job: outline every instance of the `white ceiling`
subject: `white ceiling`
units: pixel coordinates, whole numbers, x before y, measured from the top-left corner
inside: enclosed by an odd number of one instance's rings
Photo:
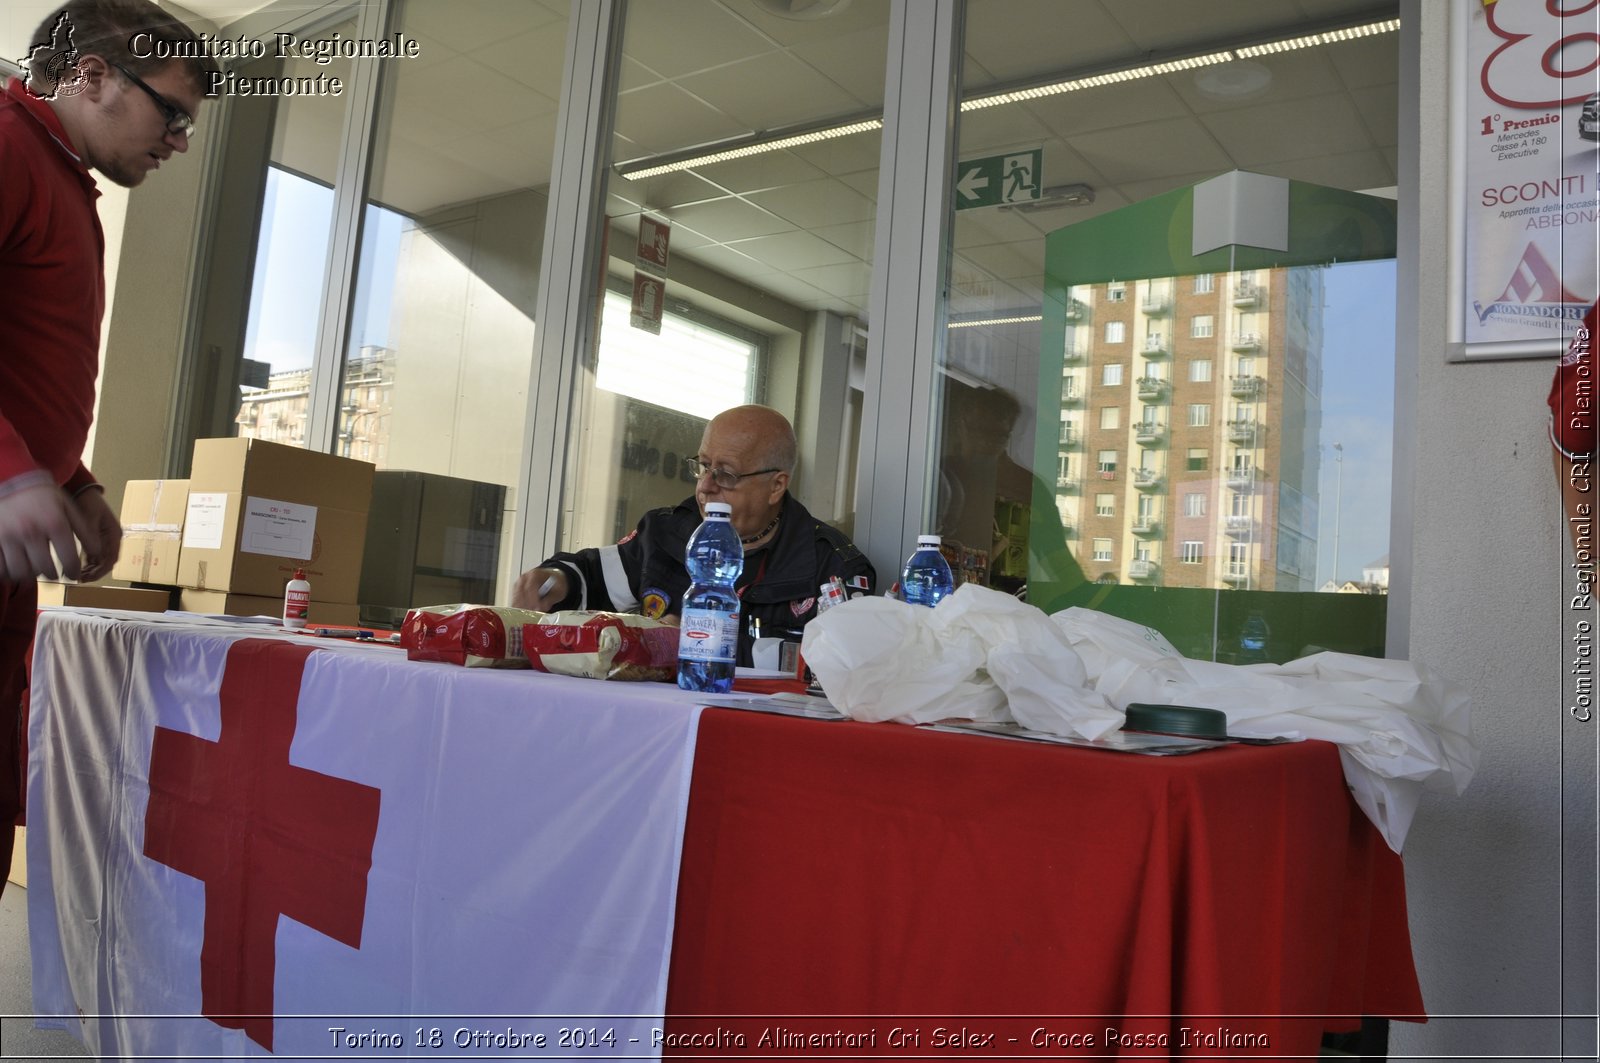
[[[1391,34],[1261,59],[1258,67],[1188,72],[968,113],[961,121],[959,154],[966,157],[1042,147],[1044,184],[1088,183],[1097,195],[1092,205],[1025,214],[991,208],[958,213],[955,229],[954,312],[1038,308],[1045,232],[1237,168],[1352,189],[1386,188],[1396,183],[1398,36]],[[777,17],[759,0],[630,0],[612,157],[620,163],[758,131],[882,109],[889,0],[852,0],[831,16],[806,22]],[[464,201],[548,184],[568,9],[564,0],[413,0],[403,7],[403,30],[420,42],[421,58],[391,64],[397,108],[378,197],[415,215]],[[631,231],[645,211],[672,222],[672,251],[803,307],[866,316],[881,135],[867,133],[640,181],[612,176],[606,208],[620,227]],[[1014,80],[1139,60],[1148,54],[1295,30],[1303,24],[1374,11],[1366,0],[968,0],[964,76],[969,94]],[[187,6],[223,25],[254,5],[231,0],[192,0]]]

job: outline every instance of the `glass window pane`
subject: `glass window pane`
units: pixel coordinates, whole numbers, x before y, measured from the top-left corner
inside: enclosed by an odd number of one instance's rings
[[[187,430],[194,439],[236,435],[305,447],[311,376],[334,222],[335,186],[350,93],[339,95],[238,96],[228,101],[227,138],[220,157],[219,201],[210,234],[212,249],[202,300],[198,349],[200,355]],[[338,55],[324,65],[295,53],[280,59],[269,46],[266,57],[239,68],[241,79],[338,78],[347,87],[351,82],[351,60]],[[317,36],[357,36],[355,21],[348,19],[317,30]]]
[[[515,5],[465,5],[444,0],[403,0],[396,29],[417,43],[417,59],[385,61],[358,265],[356,299],[345,356],[334,452],[373,461],[381,469],[429,474],[435,505],[453,507],[437,515],[440,541],[413,597],[457,601],[463,584],[493,587],[510,561],[505,542],[512,528],[535,331],[534,312],[567,26],[568,0],[533,0]],[[451,86],[474,86],[469,106]]]
[[[784,5],[729,4],[700,0],[654,0],[627,5],[607,174],[605,288],[597,341],[582,363],[575,400],[575,440],[564,476],[566,502],[558,536],[563,550],[615,542],[651,508],[678,504],[693,493],[693,483],[680,475],[681,457],[695,454],[708,417],[735,404],[758,401],[781,410],[795,423],[801,454],[790,492],[818,517],[849,530],[852,513],[876,207],[888,25],[888,0],[856,0],[817,17],[784,17]],[[756,151],[719,160],[699,147],[732,138],[754,139]],[[771,150],[770,143],[797,129],[822,133],[815,139]],[[656,364],[651,380],[625,360],[639,353]]]
[[[1143,66],[1146,55],[1177,47],[1218,52],[1241,40],[1298,36],[1300,12],[1282,7],[1219,9],[1170,0],[1145,5],[1138,25],[1085,16],[1069,38],[1035,33],[1037,6],[1027,0],[968,0],[957,177],[1010,158],[1029,157],[1035,184],[954,207],[948,318],[966,325],[946,343],[944,405],[978,408],[990,390],[1015,396],[1021,412],[991,467],[1022,466],[1031,483],[1027,571],[994,573],[991,581],[1047,609],[1083,603],[1153,624],[1190,655],[1230,661],[1238,650],[1237,629],[1251,610],[1262,610],[1274,630],[1268,655],[1281,661],[1318,647],[1382,654],[1385,610],[1382,593],[1327,595],[1322,589],[1380,591],[1381,579],[1362,580],[1386,564],[1393,337],[1393,269],[1382,238],[1320,258],[1298,246],[1293,261],[1250,260],[1249,240],[1219,240],[1216,251],[1193,251],[1192,212],[1156,214],[1202,182],[1238,169],[1291,180],[1297,197],[1314,187],[1360,196],[1391,249],[1399,38],[1392,32],[1211,66],[1073,86],[1077,74]],[[1081,439],[1059,439],[1054,423],[1069,408],[1067,381],[1095,381],[1094,407],[1129,406],[1127,419],[1083,418]],[[968,506],[1007,503],[995,472],[963,484]],[[1066,266],[1046,259],[1049,246],[1068,231],[1081,254]],[[1358,437],[1363,445],[1362,474],[1338,479]],[[1096,501],[1109,479],[1117,485],[1115,507]],[[1095,459],[1062,466],[1074,445]],[[1167,260],[1165,268],[1136,268],[1147,255]],[[1007,89],[1062,86],[1006,98]],[[1348,528],[1359,518],[1363,529],[1359,547]]]

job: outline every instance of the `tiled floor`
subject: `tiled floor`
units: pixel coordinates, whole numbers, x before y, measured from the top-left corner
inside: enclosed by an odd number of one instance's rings
[[[89,1056],[83,1044],[73,1035],[55,1030],[36,1030],[33,1025],[26,909],[26,890],[13,882],[7,884],[0,898],[0,1061],[7,1062]]]

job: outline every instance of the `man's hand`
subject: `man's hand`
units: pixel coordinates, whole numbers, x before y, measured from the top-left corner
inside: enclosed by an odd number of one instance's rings
[[[54,485],[42,484],[19,490],[0,498],[0,580],[13,583],[29,582],[40,576],[55,580],[58,575],[56,563],[51,554],[52,547],[61,561],[60,572],[70,579],[78,579],[82,573],[75,535],[92,555],[100,551],[100,534],[65,493]]]
[[[105,500],[103,490],[96,485],[83,490],[70,503],[75,507],[82,524],[94,529],[99,545],[93,547],[88,539],[84,539],[84,567],[79,579],[84,583],[94,582],[109,574],[119,558],[123,531],[118,515],[113,512]]]
[[[568,590],[567,576],[564,570],[557,568],[536,568],[520,574],[514,586],[511,597],[511,607],[541,611],[548,611],[567,596]]]

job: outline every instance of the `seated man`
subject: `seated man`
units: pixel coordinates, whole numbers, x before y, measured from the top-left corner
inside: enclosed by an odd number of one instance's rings
[[[706,502],[726,502],[732,507],[732,524],[744,543],[745,561],[737,586],[742,602],[739,665],[751,665],[750,619],[759,619],[762,634],[777,635],[800,628],[815,615],[819,587],[835,575],[845,581],[848,590],[872,593],[876,573],[864,555],[839,531],[813,517],[787,490],[797,457],[794,431],[782,414],[765,406],[745,405],[722,412],[706,426],[697,457],[684,459],[697,478],[694,496],[673,507],[647,512],[635,529],[615,545],[558,554],[517,578],[510,604],[534,610],[589,609],[625,612],[636,610],[653,618],[679,614],[690,580],[684,564],[688,539],[702,521]]]

